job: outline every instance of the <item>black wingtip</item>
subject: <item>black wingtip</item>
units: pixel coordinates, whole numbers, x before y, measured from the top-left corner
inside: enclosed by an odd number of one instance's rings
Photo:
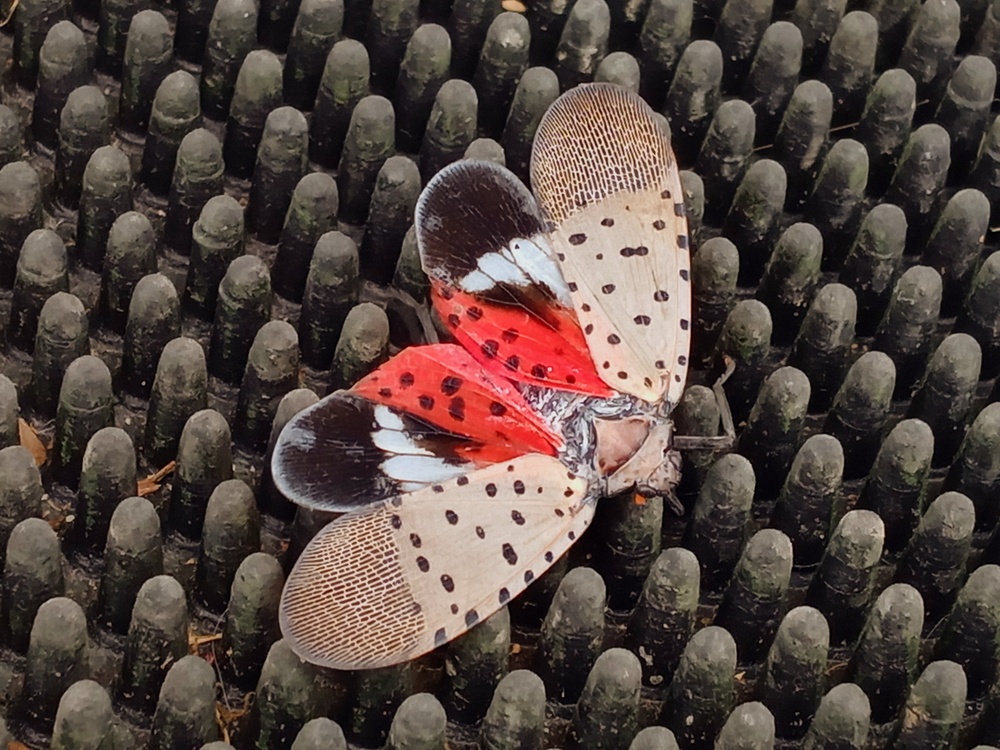
[[[424,270],[431,278],[451,284],[476,268],[477,259],[484,254],[506,246],[512,239],[533,237],[543,231],[545,226],[534,198],[521,181],[509,170],[493,162],[465,159],[453,163],[439,172],[425,187],[417,203],[415,214],[418,246]]]
[[[336,392],[298,413],[282,430],[275,445],[271,465],[271,474],[277,490],[295,504],[322,511],[345,512],[370,505],[395,493],[395,486],[379,486],[377,477],[382,476],[379,467],[382,456],[372,442],[373,408],[371,403],[344,392]]]

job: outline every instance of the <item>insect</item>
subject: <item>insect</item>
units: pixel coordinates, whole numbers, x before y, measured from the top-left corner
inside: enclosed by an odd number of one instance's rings
[[[300,506],[343,513],[313,538],[290,573],[280,604],[280,626],[291,647],[306,661],[341,669],[375,668],[414,659],[460,635],[522,592],[588,529],[598,498],[628,491],[668,496],[679,479],[680,457],[672,445],[671,412],[681,396],[688,366],[691,298],[687,226],[679,174],[669,141],[640,97],[610,84],[587,84],[568,91],[553,103],[538,126],[531,162],[532,194],[511,172],[492,163],[464,159],[444,169],[423,190],[416,209],[417,239],[435,310],[457,342],[407,348],[352,387],[332,394],[290,420],[277,441],[271,470],[279,490]]]

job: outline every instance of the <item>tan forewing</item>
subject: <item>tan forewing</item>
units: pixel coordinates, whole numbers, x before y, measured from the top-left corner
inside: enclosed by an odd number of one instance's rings
[[[532,187],[551,225],[550,242],[567,283],[592,356],[602,378],[610,387],[654,403],[664,398],[675,405],[683,389],[689,356],[691,295],[687,226],[678,168],[667,138],[640,97],[619,87],[606,84],[590,84],[569,91],[553,104],[538,127],[532,159]]]
[[[464,477],[390,499],[370,509],[344,515],[325,527],[308,545],[289,576],[281,601],[280,618],[283,634],[303,660],[338,669],[369,669],[411,660],[462,634],[519,594],[568,549],[591,522],[594,504],[584,502],[588,484],[553,457],[532,454],[475,471]]]

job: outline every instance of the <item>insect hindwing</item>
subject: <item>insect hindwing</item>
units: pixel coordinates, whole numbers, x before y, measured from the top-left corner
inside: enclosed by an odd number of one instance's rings
[[[462,348],[448,343],[408,348],[359,381],[350,391],[338,391],[296,415],[281,432],[272,456],[272,476],[279,491],[295,503],[323,511],[350,511],[407,491],[467,473],[477,467],[534,452],[554,455],[562,442],[505,379],[493,377]]]
[[[431,280],[432,300],[442,321],[461,344],[486,367],[511,380],[605,397],[611,394],[594,367],[562,274],[549,248],[538,206],[530,192],[510,171],[489,161],[461,160],[443,169],[427,184],[416,206],[417,239],[423,268]]]
[[[553,457],[533,454],[475,471],[457,479],[390,499],[371,508],[344,515],[325,527],[308,545],[288,578],[279,608],[282,631],[298,654],[312,663],[339,669],[369,669],[412,660],[461,634],[517,596],[567,550],[591,522],[595,505],[583,502],[588,485]]]
[[[691,295],[687,228],[679,172],[668,141],[652,116],[651,110],[637,95],[614,85],[592,84],[578,87],[561,96],[545,114],[536,133],[531,166],[531,181],[539,203],[554,226],[549,239],[564,276],[598,373],[609,386],[652,403],[664,398],[675,405],[683,389],[689,352]]]

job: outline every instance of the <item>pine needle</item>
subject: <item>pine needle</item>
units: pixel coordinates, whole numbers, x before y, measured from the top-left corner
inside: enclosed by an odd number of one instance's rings
[[[7,15],[0,24],[0,27],[4,27],[11,21],[16,10],[19,4],[19,0],[14,0],[9,10]]]

